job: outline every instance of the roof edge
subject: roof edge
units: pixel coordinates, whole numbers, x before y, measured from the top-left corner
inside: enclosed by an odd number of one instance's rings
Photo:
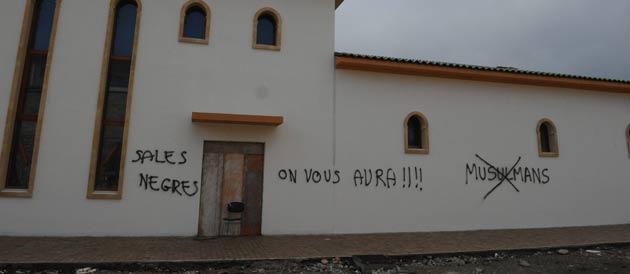
[[[343,0],[335,0],[335,9],[337,9],[340,5],[341,7],[341,4],[345,1]]]
[[[336,53],[336,68],[341,69],[365,71],[384,73],[443,78],[476,81],[552,87],[620,93],[630,93],[630,81],[557,74],[509,69],[465,65],[433,62],[428,61],[399,59],[342,53]]]

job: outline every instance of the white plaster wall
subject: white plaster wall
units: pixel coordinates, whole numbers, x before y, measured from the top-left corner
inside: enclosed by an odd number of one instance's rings
[[[0,199],[0,235],[88,235],[92,236],[115,235],[131,236],[144,235],[197,235],[199,196],[186,197],[160,192],[146,191],[139,186],[141,173],[182,180],[201,181],[203,140],[219,140],[265,142],[266,150],[263,220],[263,234],[291,231],[310,233],[332,231],[332,224],[308,222],[322,219],[333,209],[330,203],[320,203],[320,197],[332,197],[332,190],[317,188],[310,191],[295,192],[272,183],[274,171],[285,165],[308,166],[325,166],[332,158],[332,101],[334,70],[334,1],[290,0],[239,1],[227,0],[206,0],[212,10],[210,45],[183,44],[178,42],[179,16],[184,0],[144,0],[139,37],[134,95],[127,153],[123,200],[118,201],[86,200],[93,131],[109,2],[102,0],[64,0],[60,16],[40,147],[39,161],[33,199]],[[25,1],[1,1],[0,6],[0,49],[0,110],[3,127]],[[253,15],[262,7],[273,7],[283,18],[282,51],[252,50]],[[191,114],[195,111],[285,116],[285,124],[277,128],[242,126],[218,126],[196,125],[191,122]],[[136,151],[146,149],[187,151],[188,163],[180,166],[132,163]],[[296,203],[307,210],[296,210]]]
[[[332,219],[334,233],[433,231],[574,226],[630,223],[629,202],[630,187],[628,169],[630,162],[626,145],[625,131],[630,121],[630,96],[564,89],[489,83],[338,70],[336,76],[336,148],[337,168],[344,171],[345,179],[334,187],[335,209]],[[497,182],[475,182],[474,175],[466,185],[466,163],[484,165],[474,154],[478,154],[495,165],[510,166],[522,155],[521,166],[548,168],[551,182],[544,184],[514,182],[519,190],[519,194],[506,182],[484,201],[483,197]],[[404,190],[399,186],[388,189],[371,187],[354,187],[352,170],[359,168],[400,168],[404,166],[418,166],[423,168],[423,192]],[[412,111],[420,111],[428,118],[430,130],[430,155],[405,154],[403,148],[403,120]],[[537,153],[536,124],[543,116],[552,119],[558,129],[560,158],[539,158]]]
[[[34,196],[29,199],[0,198],[0,235],[191,236],[197,233],[199,195],[187,197],[141,189],[139,173],[200,182],[204,140],[264,142],[266,146],[263,210],[263,234],[309,234],[431,231],[613,224],[630,222],[627,196],[630,192],[627,172],[628,158],[624,131],[630,121],[630,96],[571,90],[344,71],[334,71],[334,1],[290,0],[239,1],[229,0],[207,0],[213,12],[209,46],[178,43],[179,11],[184,0],[143,0],[143,6],[123,198],[120,202],[85,199],[109,0],[63,0],[49,85]],[[473,181],[466,185],[466,163],[482,164],[473,156],[477,153],[500,166],[510,165],[522,155],[522,166],[548,168],[552,181],[546,185],[516,183],[521,193],[517,193],[506,183],[485,201],[481,198],[495,183]],[[0,133],[3,129],[25,1],[1,1],[0,6],[0,36],[7,38],[0,41]],[[355,169],[395,168],[399,179],[402,166],[423,167],[423,190],[354,187],[353,174]],[[284,21],[281,52],[255,50],[251,48],[253,14],[266,5],[279,11]],[[195,125],[189,120],[193,111],[272,115],[284,115],[286,123],[277,128],[242,126]],[[403,118],[411,111],[422,111],[430,121],[431,155],[406,155],[403,151]],[[537,157],[535,125],[543,117],[551,118],[558,127],[560,155],[559,159]],[[132,163],[136,150],[156,150],[188,151],[186,165],[174,166]],[[339,170],[340,183],[305,183],[304,169]],[[277,178],[281,169],[297,170],[298,180],[294,183]]]
[[[15,67],[16,57],[18,49],[21,27],[25,4],[25,1],[7,1],[7,3],[0,3],[1,7],[0,12],[0,29],[1,33],[4,38],[0,40],[0,144],[2,143],[4,135],[6,116]]]

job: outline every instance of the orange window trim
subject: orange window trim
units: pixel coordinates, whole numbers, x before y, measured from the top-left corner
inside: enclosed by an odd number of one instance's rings
[[[428,120],[425,115],[420,112],[414,111],[407,115],[407,116],[404,120],[403,124],[404,130],[404,150],[406,154],[429,154],[430,151],[429,146],[429,125]],[[413,148],[409,147],[408,132],[409,129],[408,124],[409,120],[413,117],[417,117],[420,120],[421,124],[420,132],[418,132],[421,139],[421,148]]]
[[[276,51],[280,51],[282,46],[282,18],[277,10],[269,7],[265,7],[257,11],[254,17],[253,24],[252,49],[258,49]],[[276,41],[275,45],[263,45],[257,43],[258,27],[258,21],[261,16],[266,14],[270,14],[269,15],[273,16],[276,21]]]
[[[180,21],[179,38],[179,42],[186,43],[209,45],[210,36],[211,14],[211,10],[209,6],[205,2],[201,0],[190,0],[184,4],[180,12]],[[205,39],[190,38],[184,36],[185,22],[188,10],[194,7],[198,7],[205,11],[206,15],[205,32]]]
[[[539,157],[546,158],[559,158],[559,150],[558,135],[557,128],[555,124],[551,119],[547,118],[542,118],[538,123],[536,127],[537,137],[538,151]],[[542,147],[541,138],[543,137],[549,138],[549,144],[551,151],[547,152],[543,151]],[[542,136],[540,130],[542,124],[546,124],[548,128],[548,133],[552,136]]]
[[[36,120],[35,138],[30,165],[31,170],[29,175],[28,188],[26,191],[18,190],[9,190],[5,189],[6,179],[8,171],[9,160],[13,137],[16,116],[18,116],[17,110],[20,93],[22,88],[21,84],[24,78],[24,71],[26,56],[30,50],[28,44],[31,38],[32,32],[32,23],[36,5],[36,0],[27,0],[24,13],[18,51],[14,71],[10,98],[7,113],[3,140],[0,155],[0,197],[29,198],[33,196],[35,176],[37,168],[39,145],[44,117],[46,100],[48,88],[48,82],[50,75],[53,57],[57,27],[62,4],[63,0],[57,0],[53,20],[50,37],[49,47],[47,52],[30,51],[31,55],[47,55],[46,68],[44,76],[40,100],[39,110],[37,116],[25,115],[18,117],[26,120]]]
[[[87,194],[87,199],[116,200],[122,199],[124,186],[125,163],[130,123],[130,118],[134,86],[135,72],[141,21],[142,9],[142,4],[141,0],[134,0],[137,5],[137,11],[136,20],[130,71],[126,110],[124,123],[123,138],[121,150],[121,156],[119,173],[118,190],[114,192],[95,191],[95,187],[98,158],[98,152],[101,140],[100,136],[103,124],[106,122],[102,120],[104,113],[104,104],[107,91],[107,81],[110,61],[111,55],[111,49],[113,42],[114,27],[117,4],[123,0],[112,0],[110,2],[104,53],[102,58],[101,79],[99,85],[98,107],[96,113],[93,141],[91,155]]]

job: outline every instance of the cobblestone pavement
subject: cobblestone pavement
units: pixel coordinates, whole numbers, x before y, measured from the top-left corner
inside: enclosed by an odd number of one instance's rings
[[[630,243],[630,224],[609,226],[541,229],[470,231],[464,232],[414,233],[312,236],[272,236],[210,239],[206,240],[177,237],[161,237],[149,238],[143,237],[127,238],[109,237],[95,238],[83,237],[79,238],[33,237],[0,237],[0,264],[73,264],[131,263],[140,262],[145,263],[168,262],[174,263],[199,262],[238,261],[289,259],[294,260],[318,258],[349,257],[356,255],[379,254],[391,256],[513,250],[587,246],[614,243]]]

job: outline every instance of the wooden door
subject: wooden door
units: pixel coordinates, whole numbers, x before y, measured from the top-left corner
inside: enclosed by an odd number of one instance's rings
[[[261,231],[262,201],[263,172],[264,162],[264,155],[247,155],[245,159],[245,165],[243,193],[245,204],[245,210],[243,214],[243,221],[241,227],[241,235],[246,236],[251,236],[260,235]]]
[[[204,151],[198,236],[202,237],[235,236],[243,235],[247,236],[260,235],[261,231],[263,176],[264,162],[264,144],[250,143],[215,142],[205,142]],[[235,202],[244,204],[244,209],[242,213],[228,212],[228,204]]]

